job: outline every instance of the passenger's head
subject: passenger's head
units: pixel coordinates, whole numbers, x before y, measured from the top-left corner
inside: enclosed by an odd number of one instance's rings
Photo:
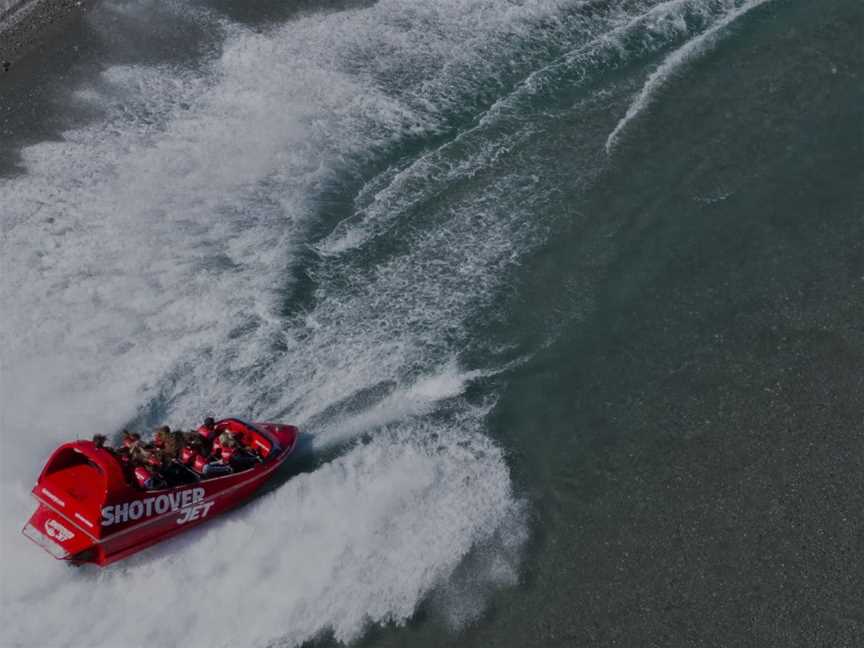
[[[140,440],[140,435],[136,433],[129,432],[128,430],[124,429],[122,433],[122,442],[123,446],[128,448],[133,446],[137,444]]]
[[[215,420],[211,417],[206,417],[204,420],[204,426],[210,429],[214,428],[215,426]]]
[[[95,434],[92,439],[94,445],[98,448],[103,448],[107,440],[107,436],[100,434]]]

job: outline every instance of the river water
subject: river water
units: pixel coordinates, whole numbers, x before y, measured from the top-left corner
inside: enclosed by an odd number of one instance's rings
[[[864,8],[858,0],[489,0],[282,2],[104,0],[0,81],[0,212],[2,216],[2,538],[2,643],[12,646],[770,646],[855,646],[864,636],[862,547],[864,362]],[[59,565],[18,534],[33,506],[28,491],[50,450],[65,439],[163,423],[190,428],[206,413],[296,423],[307,437],[292,478],[238,511],[102,571]]]

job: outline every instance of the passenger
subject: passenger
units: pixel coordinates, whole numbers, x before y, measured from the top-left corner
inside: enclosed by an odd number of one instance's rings
[[[236,449],[244,447],[242,440],[242,433],[236,432],[232,432],[226,429],[219,436],[214,442],[213,447],[213,453],[216,454],[225,448],[232,448]]]
[[[128,453],[130,466],[146,465],[149,452],[141,444],[137,444],[130,447]]]
[[[236,443],[232,435],[226,430],[214,440],[212,449],[207,460],[201,471],[203,476],[208,477],[220,476],[233,473],[233,469],[230,463],[230,456]]]
[[[213,442],[216,436],[215,420],[211,417],[206,417],[202,425],[197,430],[197,432],[208,444]]]
[[[207,458],[202,454],[198,453],[193,456],[191,462],[191,466],[194,471],[200,475],[203,475],[206,467],[208,463]]]
[[[141,442],[140,437],[137,433],[131,433],[127,439],[124,439],[124,446],[128,459],[128,463],[133,466],[142,465],[146,462],[148,451]]]
[[[150,450],[145,450],[145,467],[151,471],[159,475],[165,483],[169,486],[192,483],[197,481],[197,477],[178,461],[177,458],[171,455],[168,447],[164,448],[154,448]],[[170,435],[165,440],[166,447],[172,443]]]
[[[179,455],[179,459],[185,466],[191,466],[194,461],[195,456],[204,453],[204,442],[202,437],[194,431],[185,434],[184,445]]]
[[[219,460],[224,464],[230,465],[231,461],[236,455],[238,450],[235,444],[227,444],[223,442],[218,456]]]
[[[145,450],[144,462],[151,470],[158,471],[162,470],[166,463],[163,451],[157,448],[158,449]]]
[[[213,439],[210,452],[211,456],[217,457],[221,451],[224,443],[228,443],[229,444],[233,442],[233,437],[228,430],[224,430]]]
[[[137,466],[133,472],[136,482],[140,488],[147,490],[155,490],[165,488],[167,485],[164,479],[159,475],[148,468],[143,466]]]
[[[122,446],[130,450],[132,446],[140,444],[140,434],[129,432],[126,428],[122,432]]]
[[[179,431],[175,431],[173,432],[169,432],[163,435],[163,443],[162,448],[166,456],[170,459],[178,459],[181,451],[185,445],[185,441],[183,433]]]
[[[241,471],[246,469],[259,462],[259,458],[235,441],[233,446],[223,446],[221,453],[221,459],[222,463],[229,465],[236,471]]]
[[[181,451],[178,460],[181,463],[186,466],[191,466],[197,453],[195,449],[189,445],[185,445]]]
[[[170,436],[171,432],[170,427],[166,425],[158,427],[154,434],[154,438],[153,445],[158,448],[164,448],[165,444]]]
[[[237,441],[234,435],[230,431],[226,429],[219,435],[218,439],[220,448],[233,448],[237,446]]]

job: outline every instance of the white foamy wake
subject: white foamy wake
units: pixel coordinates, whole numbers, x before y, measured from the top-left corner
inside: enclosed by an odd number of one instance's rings
[[[659,66],[650,74],[639,93],[629,106],[624,117],[617,124],[606,140],[605,147],[607,154],[611,154],[625,128],[637,116],[653,101],[658,91],[673,78],[676,73],[694,59],[710,51],[719,41],[725,28],[745,14],[769,0],[748,0],[739,6],[735,6],[737,2],[730,3],[730,10],[721,18],[705,31],[690,40],[667,56]]]
[[[295,252],[316,217],[321,188],[395,142],[439,130],[447,115],[496,71],[489,44],[517,38],[561,10],[556,1],[415,3],[389,0],[366,9],[304,18],[262,34],[199,16],[226,38],[220,57],[197,66],[116,66],[77,90],[75,100],[100,106],[105,118],[23,151],[24,174],[0,179],[2,215],[0,371],[3,502],[0,535],[3,640],[13,645],[67,646],[294,645],[329,629],[344,641],[358,636],[366,623],[404,622],[433,589],[443,587],[470,551],[491,552],[466,582],[512,582],[515,566],[507,559],[522,537],[520,517],[500,450],[483,435],[483,409],[467,405],[462,391],[488,369],[461,369],[456,361],[472,315],[489,300],[533,231],[526,212],[496,203],[518,178],[503,176],[488,186],[489,195],[470,198],[437,215],[436,226],[405,237],[399,250],[372,266],[354,258],[326,260],[316,271],[316,292],[303,313],[281,313]],[[249,507],[105,572],[68,570],[27,543],[17,532],[33,508],[27,493],[46,455],[62,439],[114,430],[151,404],[174,423],[191,423],[204,412],[287,418],[316,433],[320,444],[343,444],[362,432],[372,437],[313,474],[298,477]]]
[[[427,186],[435,183],[442,195],[454,184],[465,178],[472,178],[495,165],[502,152],[515,148],[532,133],[526,130],[500,128],[510,114],[519,114],[519,104],[544,91],[558,92],[564,84],[588,80],[599,72],[624,66],[635,60],[666,48],[672,43],[690,38],[693,32],[726,16],[732,4],[741,0],[667,0],[656,4],[640,3],[611,9],[608,15],[579,25],[579,46],[568,51],[553,62],[531,72],[508,93],[498,98],[480,117],[475,124],[436,148],[415,159],[406,167],[389,169],[368,183],[357,197],[357,210],[314,247],[323,255],[338,255],[357,248],[383,233],[407,214],[421,209],[430,198]],[[463,150],[462,155],[454,156],[453,150]]]

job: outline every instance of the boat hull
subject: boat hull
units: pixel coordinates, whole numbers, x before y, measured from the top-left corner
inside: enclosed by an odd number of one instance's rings
[[[142,491],[125,485],[108,488],[98,513],[80,508],[76,509],[73,490],[51,482],[45,471],[33,491],[40,504],[23,530],[24,534],[56,557],[75,564],[92,563],[102,566],[115,562],[200,524],[246,501],[264,485],[293,452],[297,439],[297,429],[291,426],[263,422],[255,428],[272,442],[272,452],[263,462],[241,472],[206,479],[190,484],[160,490]],[[86,454],[90,448],[82,447],[75,450]]]

